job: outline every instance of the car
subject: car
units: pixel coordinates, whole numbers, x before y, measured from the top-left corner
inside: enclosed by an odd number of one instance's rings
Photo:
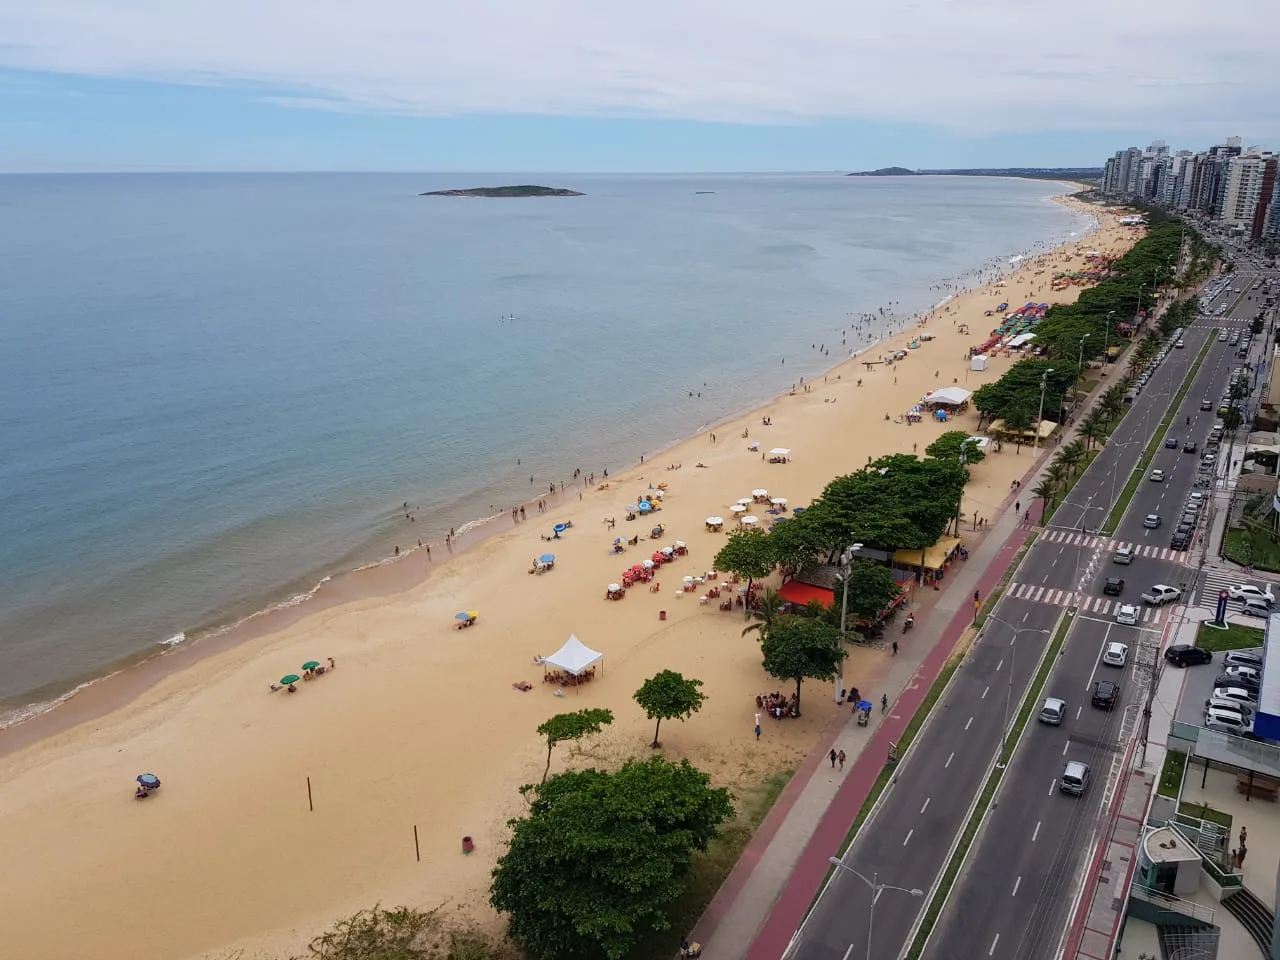
[[[1250,651],[1238,650],[1232,650],[1224,654],[1223,661],[1225,665],[1238,665],[1251,666],[1257,669],[1261,669],[1263,662],[1263,658],[1261,654],[1256,654]]]
[[[1214,686],[1225,688],[1235,687],[1244,689],[1257,698],[1260,686],[1257,681],[1250,678],[1223,672],[1217,675],[1214,680]]]
[[[1116,622],[1122,625],[1137,625],[1139,621],[1139,612],[1136,606],[1129,604],[1122,604],[1117,609],[1115,615]]]
[[[1187,440],[1182,447],[1183,452],[1193,454],[1197,452],[1198,447],[1195,441]]]
[[[1128,645],[1117,641],[1109,641],[1103,651],[1101,661],[1104,665],[1123,668],[1127,663]],[[1132,611],[1136,614],[1136,608],[1128,607]],[[1136,616],[1134,621],[1136,624]]]
[[[1212,401],[1208,399],[1204,399],[1201,403],[1200,408],[1201,411],[1212,411],[1213,407]]]
[[[1182,595],[1182,590],[1166,584],[1156,584],[1141,596],[1142,601],[1149,605],[1158,606],[1177,601]]]
[[[1212,652],[1190,644],[1174,644],[1165,650],[1164,657],[1166,662],[1178,667],[1207,664],[1212,662]]]
[[[1207,729],[1238,735],[1252,734],[1252,723],[1239,712],[1216,708],[1207,708],[1205,712],[1204,725]]]
[[[1236,702],[1251,711],[1256,709],[1258,703],[1256,691],[1252,691],[1244,687],[1228,685],[1224,686],[1216,685],[1212,690],[1211,697],[1217,699],[1224,699]]]
[[[1190,548],[1191,540],[1190,534],[1184,533],[1175,533],[1170,542],[1170,549],[1177,551],[1185,551]]]
[[[1109,596],[1120,596],[1123,591],[1125,583],[1124,579],[1116,577],[1107,577],[1104,582],[1103,590],[1103,594]]]
[[[1179,445],[1179,441],[1176,437],[1170,436],[1166,438],[1164,445],[1166,449],[1177,449]]]
[[[1193,531],[1197,521],[1198,515],[1196,511],[1192,510],[1184,513],[1180,518],[1178,528],[1187,527],[1189,531]]]
[[[1100,680],[1095,683],[1093,689],[1091,697],[1091,704],[1096,707],[1108,710],[1112,709],[1118,701],[1119,687],[1115,682],[1107,680]]]
[[[1218,335],[1217,342],[1222,343],[1226,343],[1228,338],[1227,333],[1223,332]]]
[[[1068,761],[1065,765],[1063,773],[1059,779],[1059,791],[1075,796],[1082,796],[1087,789],[1090,779],[1090,769],[1088,765],[1077,761]]]
[[[1061,725],[1066,711],[1066,702],[1058,698],[1047,697],[1044,701],[1039,717],[1040,722],[1052,725]],[[1229,705],[1230,701],[1223,702]]]
[[[1215,453],[1207,452],[1201,456],[1200,462],[1202,466],[1209,467],[1213,466],[1216,463],[1217,457]]]
[[[1176,349],[1181,349],[1185,347],[1185,343],[1183,339],[1178,339],[1174,345]]]
[[[1165,472],[1161,469],[1154,469],[1150,472],[1149,479],[1153,482],[1163,482],[1165,479]]]
[[[1275,604],[1275,597],[1269,585],[1262,587],[1245,583],[1239,583],[1228,586],[1228,595],[1233,600],[1258,599],[1270,605]]]
[[[1247,685],[1260,686],[1261,674],[1259,669],[1253,666],[1238,664],[1232,664],[1224,667],[1222,672],[1227,676],[1232,677]]]
[[[1195,491],[1188,495],[1189,500],[1197,502],[1198,504],[1203,503],[1205,496],[1202,491]]]
[[[1150,529],[1156,529],[1162,524],[1162,518],[1157,514],[1153,513],[1148,515],[1144,518],[1143,525],[1144,527]]]
[[[1205,702],[1206,711],[1217,709],[1241,714],[1247,721],[1251,721],[1256,710],[1235,700],[1210,696]]]
[[[1270,604],[1262,600],[1254,598],[1250,598],[1243,601],[1240,612],[1245,615],[1266,619],[1270,617],[1272,613],[1272,608]]]

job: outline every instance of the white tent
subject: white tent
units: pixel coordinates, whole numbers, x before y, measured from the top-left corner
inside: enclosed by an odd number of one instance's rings
[[[927,403],[953,406],[962,405],[970,400],[972,392],[955,386],[938,389],[927,395],[925,399]]]
[[[593,650],[582,643],[575,635],[571,635],[564,645],[557,651],[544,659],[544,666],[557,668],[575,676],[580,675],[595,664],[603,659],[603,654]]]

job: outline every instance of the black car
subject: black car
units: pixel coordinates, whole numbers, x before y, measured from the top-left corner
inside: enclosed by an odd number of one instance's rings
[[[1123,590],[1125,582],[1123,578],[1109,577],[1104,581],[1103,594],[1110,596],[1120,596]]]
[[[1187,550],[1190,544],[1190,538],[1189,534],[1175,533],[1170,542],[1170,548],[1174,550]]]
[[[1197,443],[1189,440],[1190,441],[1185,442],[1182,449],[1184,453],[1189,453],[1193,454],[1197,452]]]
[[[1091,700],[1092,705],[1101,709],[1110,710],[1114,707],[1118,699],[1119,687],[1114,681],[1102,680],[1094,684]]]
[[[1244,689],[1255,695],[1259,692],[1259,684],[1254,680],[1248,677],[1237,676],[1230,674],[1223,673],[1215,677],[1213,687],[1228,687],[1232,686]]]
[[[1169,436],[1164,443],[1166,449],[1177,449],[1179,443],[1176,437]]]
[[[1212,663],[1212,655],[1210,651],[1190,644],[1176,644],[1171,646],[1165,651],[1164,658],[1169,664],[1179,667],[1185,667],[1197,665]]]
[[[1206,399],[1201,402],[1200,409],[1202,411],[1211,411],[1213,407],[1212,402]]]

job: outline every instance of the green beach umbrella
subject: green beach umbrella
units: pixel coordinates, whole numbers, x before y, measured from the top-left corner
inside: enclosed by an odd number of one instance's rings
[[[307,671],[312,670],[320,666],[320,662],[312,660],[307,662],[302,665],[302,670]]]
[[[300,676],[293,674],[288,674],[281,678],[280,683],[287,686],[296,683],[300,680]]]

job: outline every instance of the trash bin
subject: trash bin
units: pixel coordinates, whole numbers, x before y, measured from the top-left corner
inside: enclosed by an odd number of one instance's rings
[[[663,610],[659,610],[659,619],[664,622],[667,618],[667,611]]]

